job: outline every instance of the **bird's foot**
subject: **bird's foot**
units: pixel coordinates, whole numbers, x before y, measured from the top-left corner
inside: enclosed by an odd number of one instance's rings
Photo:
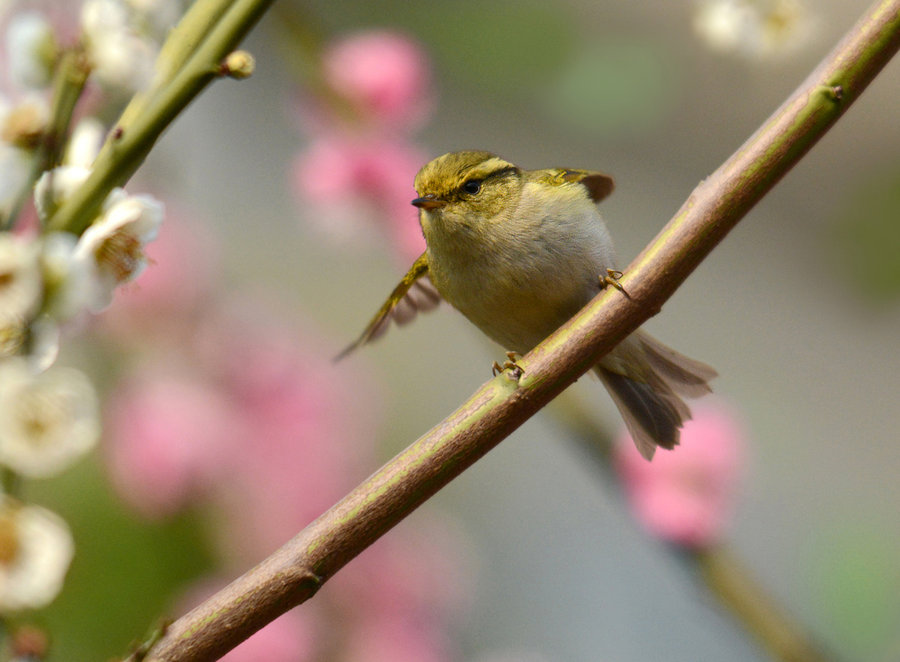
[[[516,379],[517,379],[524,374],[524,369],[517,363],[517,359],[520,355],[513,351],[506,352],[507,360],[502,365],[495,361],[492,363],[492,374],[495,376],[507,370],[512,371]]]
[[[613,286],[627,296],[627,293],[622,285],[619,281],[623,276],[623,272],[618,270],[608,269],[607,268],[605,276],[599,276],[599,282],[601,289],[605,289],[608,286]]]

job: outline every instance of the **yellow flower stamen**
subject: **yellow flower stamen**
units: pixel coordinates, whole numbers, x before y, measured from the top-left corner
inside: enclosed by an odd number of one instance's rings
[[[120,230],[115,232],[105,239],[97,249],[95,254],[98,263],[111,271],[118,282],[125,282],[131,278],[143,262],[144,258],[141,242],[134,236],[124,231]]]
[[[17,521],[17,509],[6,507],[0,514],[0,566],[9,566],[13,564],[18,556],[20,549]]]

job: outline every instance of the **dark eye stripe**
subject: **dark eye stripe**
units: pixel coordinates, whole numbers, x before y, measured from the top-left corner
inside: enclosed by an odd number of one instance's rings
[[[503,177],[510,174],[514,174],[519,172],[519,168],[515,166],[511,166],[493,172],[486,176],[485,179],[489,178],[493,179]]]
[[[482,178],[475,178],[469,179],[459,186],[459,190],[470,195],[474,195],[478,193],[482,187],[484,181],[498,179],[509,175],[519,173],[519,168],[513,166],[509,166],[489,173]]]

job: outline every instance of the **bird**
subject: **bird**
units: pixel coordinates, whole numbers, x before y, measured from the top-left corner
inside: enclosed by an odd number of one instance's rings
[[[574,315],[608,284],[622,289],[614,246],[598,205],[615,189],[612,178],[601,172],[568,168],[524,170],[489,151],[469,150],[443,154],[424,165],[413,180],[417,196],[410,202],[417,207],[426,248],[388,297],[359,337],[336,358],[341,358],[384,333],[391,323],[403,324],[446,300],[487,336],[506,349],[513,368],[516,355],[524,355]],[[711,366],[677,352],[638,328],[611,351],[592,369],[610,394],[641,456],[651,461],[657,448],[673,449],[679,442],[681,429],[692,413],[683,398],[696,398],[712,392],[708,382],[718,374]]]

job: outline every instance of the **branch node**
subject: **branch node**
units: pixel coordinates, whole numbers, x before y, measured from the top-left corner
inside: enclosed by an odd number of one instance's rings
[[[843,99],[844,93],[844,89],[842,85],[838,84],[831,85],[825,85],[821,88],[828,98],[835,102],[839,102]]]

